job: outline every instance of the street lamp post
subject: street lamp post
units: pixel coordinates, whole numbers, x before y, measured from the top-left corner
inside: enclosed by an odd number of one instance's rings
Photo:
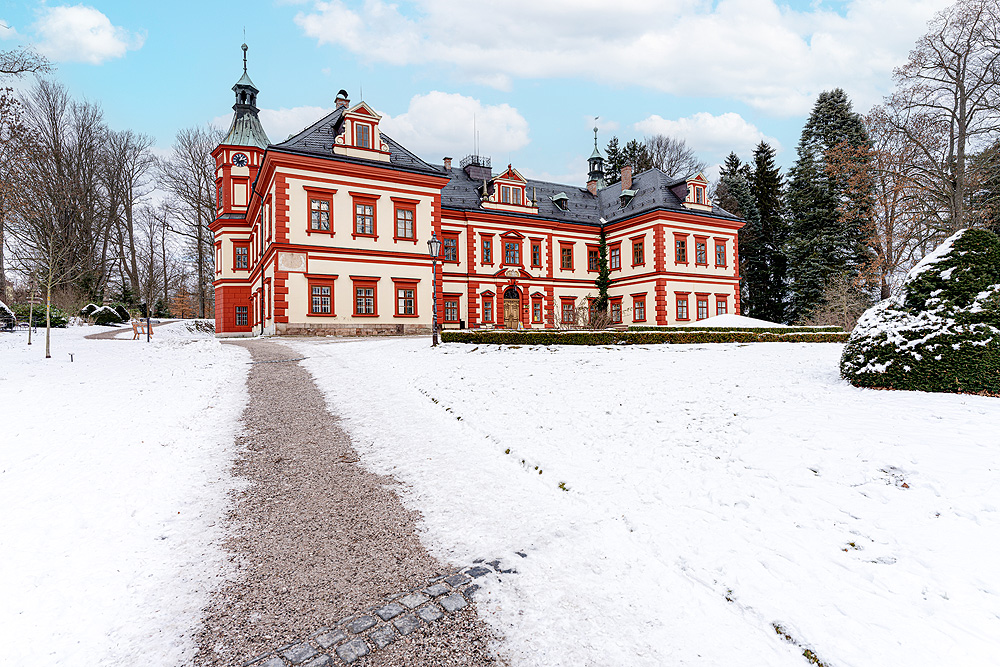
[[[442,243],[433,232],[431,239],[427,241],[428,249],[430,255],[432,259],[432,346],[438,346],[436,292],[436,262]]]

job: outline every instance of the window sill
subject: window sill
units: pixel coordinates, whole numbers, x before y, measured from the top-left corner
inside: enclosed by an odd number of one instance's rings
[[[708,268],[709,265],[706,263],[698,263],[696,262],[695,266],[698,267],[703,267]]]
[[[379,316],[375,313],[364,314],[355,313],[351,316],[356,317],[374,318]]]
[[[412,242],[415,246],[418,241],[416,238],[404,237],[394,237],[394,243],[401,242]]]
[[[308,317],[326,317],[328,318],[332,317],[336,317],[335,313],[331,312],[332,313],[319,313],[307,312],[306,315]]]
[[[417,318],[420,316],[417,314],[398,314],[398,313],[394,315],[394,317],[399,318]]]
[[[307,228],[306,231],[307,235],[317,234],[333,236],[336,233],[332,230],[321,230],[317,229]]]

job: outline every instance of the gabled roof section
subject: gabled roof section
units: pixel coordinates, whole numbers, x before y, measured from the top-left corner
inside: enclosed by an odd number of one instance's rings
[[[622,209],[622,186],[621,181],[597,191],[600,204],[601,216],[610,222],[624,219],[649,210],[660,209],[674,210],[690,214],[702,214],[732,220],[741,220],[736,216],[713,204],[711,211],[694,211],[684,206],[682,198],[678,191],[686,189],[689,178],[673,179],[659,169],[654,168],[645,171],[633,177],[632,190],[636,194],[626,198],[628,204]],[[702,180],[707,186],[708,180]]]
[[[363,101],[346,111],[348,115],[353,115],[355,114],[365,116],[369,116],[378,120],[382,117],[378,114],[370,107]]]
[[[498,176],[493,177],[493,181],[500,180],[516,181],[527,184],[527,180],[514,168],[509,163],[508,166],[504,173]]]
[[[443,168],[430,165],[384,133],[381,133],[381,139],[389,147],[390,159],[388,163],[377,162],[360,158],[337,155],[332,154],[336,137],[343,131],[345,108],[337,108],[316,122],[282,142],[275,144],[273,148],[288,152],[335,160],[387,166],[408,170],[434,173],[442,176],[446,175]],[[363,105],[370,110],[364,103],[360,103],[355,109]]]

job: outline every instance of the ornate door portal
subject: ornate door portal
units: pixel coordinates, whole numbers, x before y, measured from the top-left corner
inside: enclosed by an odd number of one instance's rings
[[[511,287],[506,289],[504,293],[504,327],[510,329],[517,329],[520,318],[520,298],[516,289]]]

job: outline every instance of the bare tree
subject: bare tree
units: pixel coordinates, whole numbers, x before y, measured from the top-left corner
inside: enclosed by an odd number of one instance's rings
[[[698,159],[693,149],[689,148],[683,139],[658,134],[645,138],[644,143],[646,151],[652,166],[675,178],[682,178],[694,175],[706,169],[706,163]]]
[[[127,279],[130,291],[137,296],[140,292],[140,271],[137,252],[136,215],[138,206],[152,188],[150,176],[155,164],[155,159],[149,150],[155,141],[148,136],[127,130],[107,133],[102,173],[103,184],[108,196],[108,216],[117,250],[118,265]]]
[[[212,128],[186,128],[177,133],[171,156],[160,162],[160,185],[174,196],[170,206],[172,223],[171,230],[188,241],[189,257],[195,267],[199,318],[204,318],[212,305],[211,283],[214,275],[213,235],[209,227],[215,216],[215,163],[210,153],[222,139],[222,133]]]
[[[934,205],[932,224],[943,235],[969,225],[967,203],[970,181],[968,155],[1000,129],[1000,5],[997,0],[960,0],[936,15],[929,25],[929,32],[919,39],[906,64],[895,71],[898,89],[889,100],[892,124],[920,151],[911,176]]]
[[[22,108],[11,88],[0,90],[0,300],[6,300],[8,290],[5,261],[5,252],[7,241],[5,233],[13,213],[18,209],[23,191],[21,186],[24,143],[24,126],[22,120]]]
[[[808,326],[839,326],[845,331],[852,331],[863,313],[872,305],[873,300],[867,290],[855,280],[842,276],[830,279],[825,288],[821,304],[814,309],[803,323]]]
[[[48,60],[30,48],[21,47],[6,51],[0,51],[0,76],[19,77],[25,74],[42,74],[50,72],[52,68]]]

